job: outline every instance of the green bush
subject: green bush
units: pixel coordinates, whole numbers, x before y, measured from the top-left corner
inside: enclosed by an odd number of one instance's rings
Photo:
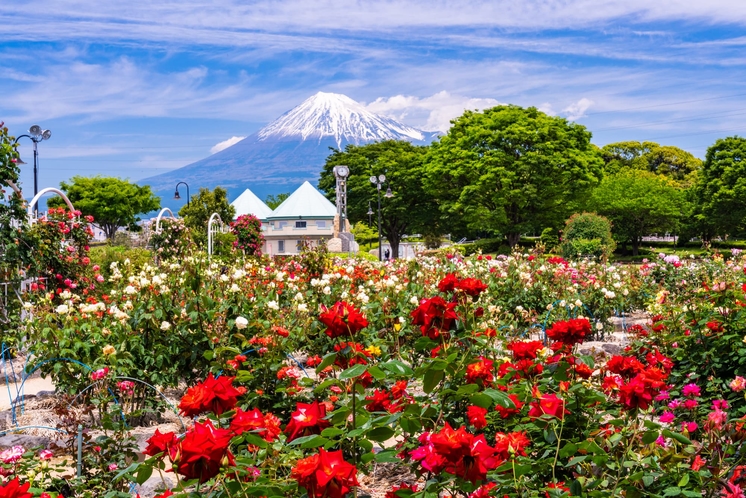
[[[152,262],[152,254],[150,250],[139,248],[130,248],[123,246],[105,245],[91,247],[90,254],[91,264],[100,265],[102,274],[106,277],[110,276],[110,267],[112,262],[117,262],[120,268],[125,266],[125,261],[129,260],[131,268],[139,271],[145,264]]]
[[[551,251],[559,245],[559,237],[555,232],[553,228],[549,227],[543,230],[540,236],[540,240],[546,249],[546,250]]]
[[[589,257],[598,259],[607,258],[613,253],[615,246],[611,231],[611,222],[606,218],[593,213],[576,213],[567,220],[561,245],[562,256],[568,259]]]

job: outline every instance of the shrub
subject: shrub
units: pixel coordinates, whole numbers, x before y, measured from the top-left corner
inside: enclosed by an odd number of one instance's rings
[[[559,245],[559,239],[553,228],[547,226],[542,232],[540,236],[540,240],[546,249],[546,250],[551,251]]]
[[[133,248],[115,245],[103,245],[91,247],[90,256],[92,264],[99,265],[104,276],[109,277],[111,270],[111,264],[116,262],[119,267],[126,267],[125,263],[128,259],[132,269],[138,271],[143,268],[145,264],[150,262],[152,257],[152,252],[146,249],[140,248]]]
[[[598,259],[607,259],[616,247],[612,237],[611,228],[611,222],[606,218],[593,213],[577,213],[567,219],[561,249],[564,258],[581,258],[588,257]]]
[[[261,256],[261,249],[264,242],[264,238],[261,232],[261,222],[254,215],[248,214],[237,217],[235,221],[230,223],[231,231],[236,237],[234,243],[234,247],[245,252],[246,255],[253,256]]]
[[[183,219],[163,218],[160,224],[160,231],[152,234],[150,240],[150,245],[160,258],[167,259],[181,256],[185,253],[190,244],[189,230],[185,225]]]

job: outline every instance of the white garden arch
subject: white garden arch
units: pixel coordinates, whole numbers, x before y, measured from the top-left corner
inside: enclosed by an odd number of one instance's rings
[[[213,251],[213,240],[214,234],[218,233],[218,232],[222,233],[224,230],[224,224],[221,218],[218,213],[213,213],[209,219],[208,224],[207,230],[208,234],[208,258],[211,258]],[[219,223],[219,228],[213,225],[217,220]]]
[[[160,211],[156,220],[156,233],[160,233],[160,224],[162,217],[163,219],[164,214],[168,213],[172,219],[178,219],[168,207],[164,208]]]
[[[33,198],[29,204],[27,209],[27,213],[28,219],[31,224],[35,223],[37,219],[34,214],[33,209],[36,204],[37,204],[41,197],[49,193],[53,193],[61,197],[69,208],[71,212],[75,211],[73,205],[67,196],[60,190],[56,188],[52,187],[47,187],[38,192]]]

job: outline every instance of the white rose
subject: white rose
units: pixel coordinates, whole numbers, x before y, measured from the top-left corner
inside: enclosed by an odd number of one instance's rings
[[[160,326],[160,330],[165,331],[169,330],[171,328],[171,324],[169,322],[165,321],[163,321]]]
[[[55,310],[58,314],[66,314],[69,312],[69,308],[67,305],[63,304],[62,304],[58,306],[57,306]]]
[[[242,330],[246,328],[248,324],[248,320],[245,318],[241,316],[240,316],[236,318],[235,323],[237,329]]]
[[[306,304],[305,303],[301,303],[297,305],[297,310],[300,312],[307,312],[308,310],[308,308]]]
[[[130,295],[137,293],[137,290],[132,286],[129,285],[124,289],[124,293]]]
[[[277,302],[273,300],[272,300],[267,303],[267,307],[274,310],[279,310],[279,306]]]
[[[325,286],[323,289],[323,293],[326,295],[330,295],[331,291],[330,287],[329,286]]]

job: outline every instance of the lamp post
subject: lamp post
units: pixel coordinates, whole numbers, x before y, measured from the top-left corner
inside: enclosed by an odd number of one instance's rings
[[[176,200],[180,200],[181,198],[178,190],[178,186],[182,184],[186,186],[187,194],[187,204],[189,208],[190,206],[190,198],[189,187],[187,183],[182,181],[181,181],[176,184],[174,198]]]
[[[379,261],[382,261],[383,257],[382,254],[382,238],[381,227],[382,223],[381,218],[381,189],[383,185],[386,181],[386,176],[382,174],[377,177],[372,175],[370,178],[371,183],[375,185],[377,189],[378,207],[378,229],[379,257]],[[387,199],[393,197],[393,193],[389,187],[384,195]],[[372,213],[369,207],[369,215],[373,214]]]
[[[42,141],[50,139],[52,134],[50,130],[44,130],[38,125],[32,125],[27,134],[21,135],[15,139],[14,145],[22,138],[29,138],[33,141],[34,178],[34,197],[38,192],[38,151],[37,144]],[[27,164],[19,159],[18,164]]]

